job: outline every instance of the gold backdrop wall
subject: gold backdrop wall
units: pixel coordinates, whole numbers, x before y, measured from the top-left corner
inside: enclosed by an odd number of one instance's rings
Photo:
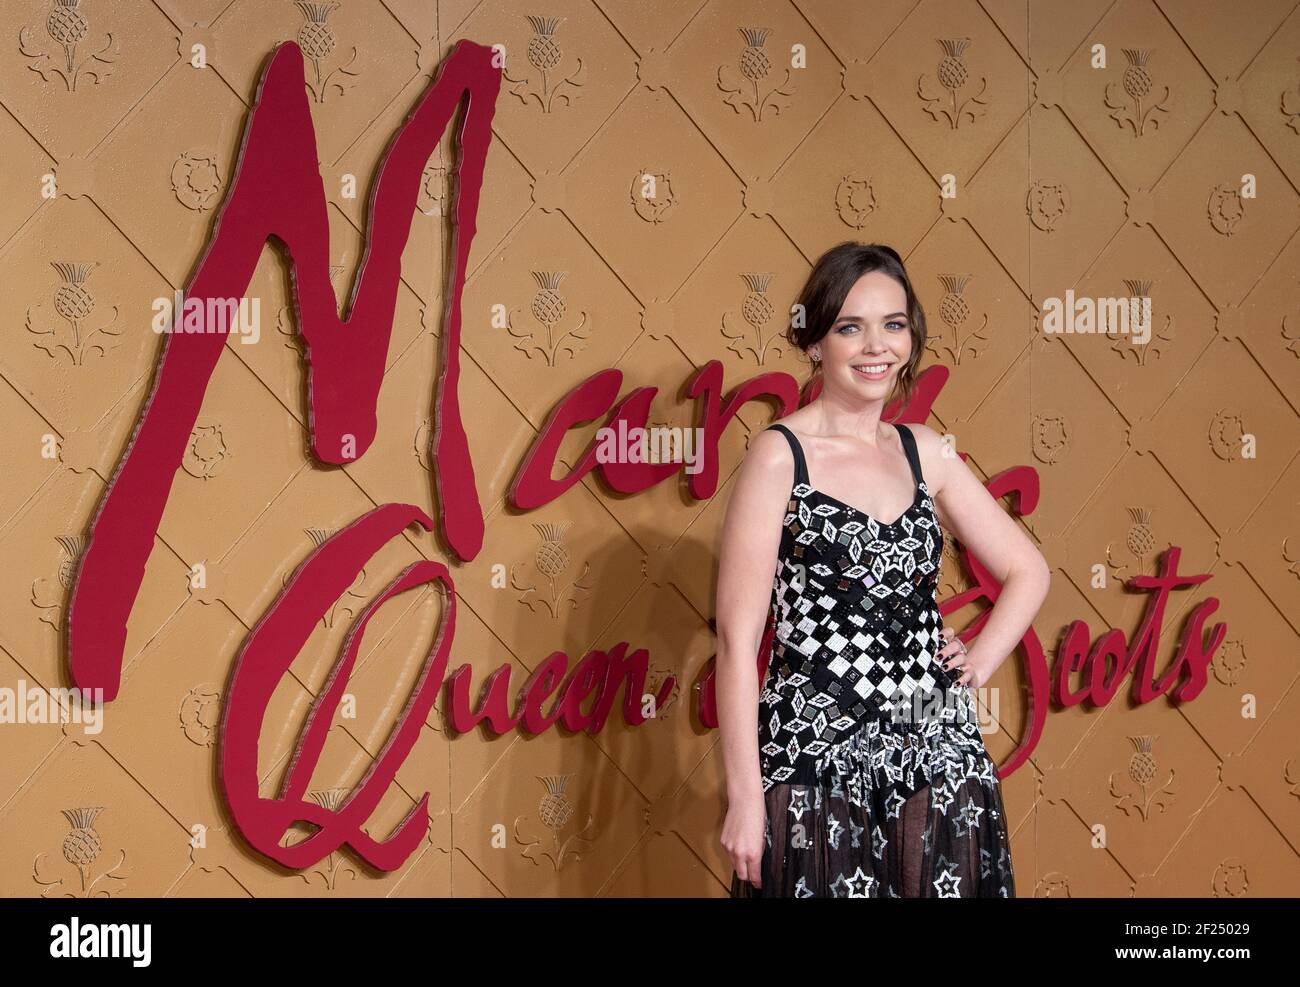
[[[772,407],[749,403],[724,434],[719,494],[694,502],[679,475],[638,496],[617,496],[593,476],[536,512],[504,507],[509,480],[551,408],[573,385],[610,366],[624,372],[624,388],[658,386],[651,423],[694,425],[681,385],[709,359],[723,362],[728,388],[761,372],[808,370],[779,340],[782,318],[817,254],[843,239],[889,242],[906,257],[933,327],[926,362],[952,371],[928,423],[952,436],[983,478],[1020,464],[1037,470],[1043,497],[1024,524],[1053,566],[1053,590],[1033,625],[1053,665],[1061,630],[1074,619],[1135,635],[1147,597],[1121,587],[1181,545],[1181,571],[1212,577],[1169,601],[1158,668],[1167,667],[1187,613],[1211,595],[1229,629],[1198,699],[1131,704],[1126,680],[1108,706],[1053,708],[1030,761],[1004,781],[1021,895],[1280,895],[1300,887],[1300,693],[1295,689],[1300,560],[1297,382],[1300,372],[1300,10],[1294,0],[1151,2],[840,2],[836,0],[562,0],[538,4],[356,0],[312,5],[266,0],[6,0],[0,28],[0,333],[0,687],[69,685],[60,628],[87,527],[141,410],[160,350],[150,305],[185,286],[214,227],[264,59],[283,40],[302,45],[330,220],[334,286],[342,304],[362,256],[366,201],[380,154],[457,38],[504,45],[508,56],[465,295],[463,402],[488,533],[478,558],[451,566],[461,607],[451,664],[472,663],[475,684],[504,663],[518,681],[547,656],[627,643],[649,649],[653,685],[674,674],[679,688],[651,722],[631,729],[616,714],[599,735],[450,733],[441,699],[367,830],[381,837],[429,790],[432,821],[426,841],[399,871],[382,875],[343,850],[303,875],[267,863],[233,830],[217,786],[215,730],[235,652],[289,575],[320,540],[380,503],[434,505],[428,448],[449,235],[449,140],[430,162],[406,253],[375,445],[353,465],[325,468],[308,456],[304,378],[283,251],[267,245],[249,292],[261,302],[261,341],[227,343],[175,482],[130,626],[122,691],[97,735],[65,724],[0,724],[0,890],[6,895],[723,895],[731,869],[718,841],[724,789],[716,732],[699,725],[696,685],[709,660],[717,539],[734,469]],[[335,802],[361,778],[410,689],[442,606],[429,587],[390,602],[368,630],[350,687],[356,716],[337,718],[311,786],[316,799]],[[452,558],[435,536],[414,534],[384,550],[329,612],[279,688],[261,744],[263,792],[273,794],[300,724],[355,614],[410,561]],[[1070,290],[1081,296],[1152,299],[1151,342],[1039,331],[1041,304]],[[996,674],[999,730],[985,739],[1000,762],[1027,728],[1024,673],[1015,655]],[[571,465],[596,425],[570,435],[561,456]],[[967,585],[950,554],[942,597]]]

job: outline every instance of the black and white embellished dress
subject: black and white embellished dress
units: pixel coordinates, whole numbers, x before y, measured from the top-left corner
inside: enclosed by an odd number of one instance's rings
[[[760,889],[732,873],[731,897],[1015,897],[1014,882],[1000,783],[983,741],[973,696],[939,660],[941,617],[936,600],[943,536],[921,469],[914,437],[906,425],[896,425],[917,486],[913,502],[898,519],[886,525],[811,486],[801,445],[791,430],[777,423],[794,451],[795,479],[784,521],[772,598],[773,650],[759,700],[758,734],[767,823]]]

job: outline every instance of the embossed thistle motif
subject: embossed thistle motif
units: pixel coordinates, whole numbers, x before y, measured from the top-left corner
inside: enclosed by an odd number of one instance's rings
[[[1136,573],[1144,572],[1146,568],[1146,559],[1156,551],[1156,543],[1151,524],[1152,511],[1148,508],[1139,506],[1131,506],[1126,509],[1131,521],[1125,535],[1125,547],[1129,556],[1129,561],[1116,561],[1112,548],[1112,543],[1108,542],[1106,550],[1107,565],[1119,578],[1127,578],[1132,568],[1129,563],[1136,559]]]
[[[331,852],[325,860],[308,874],[298,874],[310,886],[313,878],[320,877],[326,891],[337,891],[339,879],[346,876],[354,880],[358,875],[340,849]],[[331,811],[337,811],[344,801],[350,790],[341,788],[318,791],[313,791],[306,793],[311,800]]]
[[[276,319],[276,331],[283,339],[283,345],[305,358],[306,352],[305,345],[300,334],[297,330],[297,323],[292,305],[279,306]],[[330,265],[328,275],[330,284],[337,298],[336,278],[346,267],[342,264]]]
[[[1111,340],[1111,349],[1124,357],[1132,353],[1139,367],[1145,366],[1149,357],[1154,356],[1158,359],[1165,346],[1174,340],[1174,325],[1172,316],[1165,314],[1163,325],[1159,332],[1153,332],[1145,344],[1136,345],[1123,336]],[[1153,283],[1152,279],[1122,279],[1130,298],[1130,311],[1136,313],[1137,318],[1141,318],[1142,313],[1150,311],[1150,293]],[[1154,326],[1145,328],[1154,330]]]
[[[88,539],[83,535],[68,535],[55,538],[63,556],[60,562],[55,581],[45,577],[37,578],[32,584],[31,601],[40,611],[39,620],[61,630],[63,608],[78,565]]]
[[[1155,550],[1155,543],[1150,527],[1150,509],[1138,507],[1132,507],[1128,509],[1133,521],[1126,536],[1126,546],[1132,554],[1138,558],[1140,562],[1144,564],[1145,558]]]
[[[948,121],[950,128],[958,129],[963,118],[968,118],[973,123],[987,109],[987,101],[981,98],[987,87],[987,78],[981,77],[978,91],[964,97],[962,93],[970,81],[968,67],[962,57],[972,43],[969,38],[954,39],[935,39],[945,54],[936,69],[935,77],[924,73],[918,79],[917,92],[925,111],[938,121],[941,115]]]
[[[32,60],[28,68],[39,73],[46,83],[56,74],[63,79],[68,91],[75,91],[78,79],[83,73],[97,84],[112,73],[119,50],[111,32],[106,33],[103,46],[97,51],[79,53],[78,48],[90,35],[90,22],[80,8],[82,0],[55,0],[46,16],[45,29],[50,39],[63,48],[63,65],[56,64],[54,56],[37,48],[31,27],[25,26],[20,30],[20,50],[23,56]]]
[[[1248,663],[1243,642],[1238,639],[1224,640],[1224,642],[1211,661],[1210,670],[1219,682],[1226,685],[1235,685],[1240,679]]]
[[[794,91],[791,81],[791,69],[786,67],[784,81],[765,89],[765,84],[772,69],[772,61],[764,48],[771,29],[743,28],[738,29],[745,41],[737,66],[726,64],[720,65],[717,73],[718,87],[725,95],[724,102],[740,114],[742,106],[749,110],[755,122],[760,122],[765,111],[770,108],[777,114],[788,107]]]
[[[1225,236],[1232,236],[1244,216],[1245,202],[1241,188],[1235,182],[1226,182],[1217,186],[1211,191],[1206,204],[1207,214],[1213,229],[1218,233]]]
[[[182,153],[173,166],[170,175],[173,192],[180,203],[187,208],[196,211],[205,211],[216,203],[223,185],[216,155],[210,152],[187,151]]]
[[[649,223],[658,224],[663,222],[677,203],[671,176],[668,172],[657,172],[646,169],[640,169],[633,178],[630,190],[630,197],[634,210],[639,217]]]
[[[1122,48],[1127,63],[1121,83],[1110,82],[1105,86],[1104,103],[1112,111],[1110,115],[1122,129],[1125,124],[1131,127],[1135,138],[1143,135],[1149,122],[1154,131],[1162,121],[1159,115],[1169,112],[1165,105],[1169,97],[1169,87],[1165,85],[1163,94],[1158,101],[1150,98],[1154,87],[1147,65],[1152,52],[1148,49]]]
[[[749,289],[741,302],[740,315],[745,325],[736,326],[736,317],[733,311],[724,312],[722,334],[731,340],[727,347],[743,359],[746,353],[752,354],[760,366],[765,363],[769,350],[778,355],[786,349],[783,337],[774,329],[769,331],[768,326],[775,314],[775,308],[766,293],[775,275],[770,273],[743,273],[739,275]]]
[[[591,331],[587,326],[587,315],[582,311],[577,326],[561,331],[560,324],[566,316],[567,304],[559,289],[568,272],[531,271],[532,275],[539,287],[532,300],[530,309],[532,317],[545,330],[545,339],[536,339],[538,334],[531,329],[515,329],[513,316],[507,321],[507,330],[521,341],[514,346],[530,357],[535,350],[546,358],[548,365],[554,367],[559,352],[567,352],[571,358],[585,343]]]
[[[516,840],[525,847],[520,855],[538,864],[538,854],[550,860],[555,871],[559,871],[567,859],[580,860],[593,843],[593,816],[589,813],[582,829],[561,841],[561,833],[570,823],[577,808],[566,794],[567,787],[575,774],[537,776],[546,791],[537,808],[539,820],[551,833],[549,846],[545,846],[543,838],[529,838],[522,832],[526,816],[515,817],[514,826]]]
[[[340,617],[349,622],[361,610],[365,600],[363,586],[367,577],[366,568],[361,568],[354,581],[322,617],[321,622],[324,627],[333,628]],[[303,530],[313,544],[314,548],[318,548],[322,545],[340,529],[330,528],[310,527]],[[286,585],[292,573],[285,572],[284,581]]]
[[[940,275],[939,279],[945,290],[940,302],[939,316],[946,329],[928,336],[926,346],[941,357],[945,352],[955,365],[960,365],[963,355],[967,352],[977,358],[990,339],[987,333],[988,315],[984,315],[979,326],[975,328],[967,328],[965,324],[970,317],[970,308],[963,295],[965,289],[973,277],[969,275]]]
[[[307,79],[306,84],[316,102],[323,103],[331,86],[342,96],[355,82],[359,72],[348,68],[356,61],[357,49],[354,45],[349,60],[326,73],[324,63],[335,51],[338,41],[328,22],[328,16],[342,5],[338,0],[328,0],[324,2],[310,2],[306,0],[296,0],[296,4],[302,13],[304,20],[297,33],[296,40],[305,57],[312,63],[315,80]]]
[[[1031,440],[1033,455],[1041,462],[1052,465],[1058,462],[1069,443],[1069,431],[1065,417],[1057,412],[1048,410],[1035,414],[1031,424]]]
[[[1300,82],[1296,83],[1295,88],[1284,90],[1281,96],[1281,111],[1287,118],[1287,124],[1295,133],[1300,134]],[[1300,61],[1300,56],[1297,56],[1297,61]]]
[[[536,99],[543,113],[551,113],[554,98],[562,99],[570,106],[578,94],[573,91],[585,84],[582,79],[583,63],[581,57],[575,56],[576,66],[570,74],[556,80],[551,76],[565,56],[555,35],[562,18],[533,15],[525,15],[534,32],[526,49],[527,61],[540,76],[540,90],[529,77],[514,78],[503,68],[503,78],[512,84],[511,92],[527,104],[530,98]]]
[[[1163,812],[1172,802],[1176,792],[1173,786],[1174,772],[1170,769],[1167,777],[1159,786],[1153,787],[1159,768],[1152,750],[1156,736],[1140,735],[1127,738],[1134,747],[1134,752],[1129,761],[1126,776],[1117,772],[1112,773],[1110,781],[1111,795],[1117,797],[1116,806],[1131,815],[1136,811],[1145,822],[1149,819],[1153,807]]]
[[[93,869],[103,850],[102,837],[93,826],[105,807],[97,806],[61,810],[70,828],[62,843],[62,856],[67,863],[76,869],[79,879],[79,888],[62,891],[62,897],[110,897],[123,889],[123,884],[109,884],[99,888],[102,881],[122,882],[130,875],[119,872],[126,859],[125,850],[120,850],[117,864],[92,876]],[[43,859],[48,855],[42,851],[34,860],[33,878],[37,883],[45,886],[42,897],[65,885],[67,878],[51,874],[47,877],[43,872],[48,868]]]
[[[1213,453],[1222,460],[1232,462],[1239,458],[1242,450],[1242,441],[1245,434],[1244,422],[1240,413],[1234,409],[1220,409],[1211,420],[1208,431],[1208,438]]]
[[[201,747],[211,747],[215,743],[220,710],[220,694],[216,688],[209,685],[202,685],[191,689],[182,700],[179,710],[179,718],[182,730],[187,740]]]
[[[190,475],[196,478],[207,480],[221,473],[233,455],[226,442],[222,425],[213,418],[200,418],[192,430],[182,458],[181,466]]]
[[[859,230],[863,228],[876,209],[876,199],[870,177],[861,177],[846,175],[840,180],[835,193],[835,205],[838,216],[848,227]]]
[[[65,324],[42,329],[36,328],[35,306],[29,306],[25,324],[28,331],[38,337],[33,344],[56,360],[59,350],[67,353],[73,366],[83,366],[89,353],[97,353],[102,357],[119,345],[122,329],[112,327],[118,315],[117,307],[113,305],[111,317],[101,325],[88,329],[86,323],[92,320],[96,307],[96,297],[86,284],[96,263],[51,262],[62,280],[52,299],[54,311]]]
[[[553,619],[559,619],[561,606],[567,603],[571,610],[578,607],[577,593],[590,591],[592,587],[584,582],[590,570],[590,562],[584,562],[582,573],[573,581],[563,586],[559,586],[559,579],[570,567],[572,560],[569,552],[562,543],[563,535],[574,522],[567,521],[558,523],[533,523],[542,540],[534,556],[534,566],[549,582],[549,598],[540,595],[535,584],[526,585],[518,581],[515,573],[516,563],[511,565],[511,582],[515,589],[525,591],[518,601],[536,613],[539,603],[546,607]]]
[[[76,569],[87,543],[87,537],[83,535],[60,536],[55,539],[63,550],[65,557],[61,560],[57,576],[60,585],[66,588],[71,588]]]
[[[1055,180],[1036,180],[1031,185],[1027,194],[1026,207],[1029,218],[1035,227],[1045,232],[1053,232],[1057,224],[1070,210],[1071,201],[1068,189],[1063,182]]]

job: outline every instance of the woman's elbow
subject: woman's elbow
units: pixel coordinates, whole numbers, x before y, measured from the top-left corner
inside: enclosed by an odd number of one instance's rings
[[[757,654],[762,635],[762,628],[754,628],[745,623],[730,621],[718,621],[716,630],[718,662],[723,662],[738,656],[753,656]]]
[[[1024,568],[1026,580],[1041,590],[1041,595],[1045,597],[1050,586],[1051,574],[1051,566],[1041,552],[1035,548]]]

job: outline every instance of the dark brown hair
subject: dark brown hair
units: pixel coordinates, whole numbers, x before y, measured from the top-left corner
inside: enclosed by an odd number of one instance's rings
[[[828,250],[818,258],[792,309],[792,318],[785,335],[790,343],[804,352],[827,335],[839,314],[848,293],[862,276],[877,270],[891,277],[903,287],[906,295],[908,321],[913,343],[911,355],[896,377],[885,404],[889,406],[897,398],[904,406],[911,398],[927,336],[926,319],[901,258],[893,248],[882,244],[865,244],[848,240]],[[813,374],[820,372],[821,363],[814,363]],[[802,312],[803,320],[796,318]]]

